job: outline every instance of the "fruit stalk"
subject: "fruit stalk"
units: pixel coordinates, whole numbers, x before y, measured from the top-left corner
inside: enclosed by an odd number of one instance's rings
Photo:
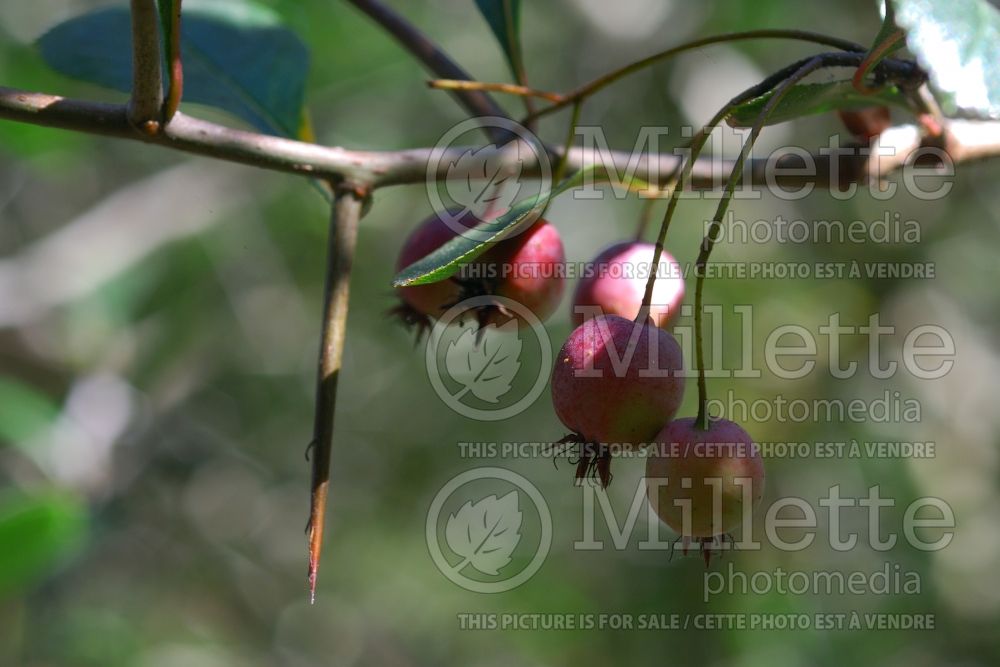
[[[636,322],[642,322],[648,314],[651,303],[660,260],[663,253],[665,240],[672,219],[680,199],[680,195],[690,177],[694,165],[712,131],[730,112],[734,105],[732,101],[716,114],[699,132],[692,140],[690,153],[684,157],[683,165],[674,185],[655,245],[650,274],[646,284],[642,304],[636,318]]]
[[[309,545],[308,577],[311,603],[315,601],[315,593],[321,549],[328,491],[338,376],[341,368],[345,338],[351,273],[359,223],[364,198],[354,189],[339,187],[333,204],[329,232],[322,332],[317,378],[315,418],[313,440],[310,446],[312,453],[312,470],[310,514],[307,530]]]
[[[745,102],[781,88],[782,95],[773,95],[769,102],[777,98],[779,102],[790,86],[789,81],[796,82],[809,73],[821,67],[841,67],[859,65],[864,56],[862,52],[830,52],[799,60],[779,70],[735,97],[709,121],[693,139],[691,145],[691,153],[685,157],[664,216],[653,259],[653,267],[647,283],[643,304],[636,321],[641,321],[647,314],[657,274],[656,270],[662,253],[664,240],[682,191],[691,175],[694,163],[715,126],[719,124],[738,106]],[[885,74],[899,80],[916,81],[925,75],[916,66],[907,62],[884,60],[877,66],[886,70]],[[734,163],[730,177],[738,171],[741,177],[746,156],[741,155],[741,159]],[[759,119],[770,115],[770,110],[762,109]],[[776,101],[769,109],[775,109]],[[729,201],[724,199],[725,206]]]
[[[654,207],[659,197],[651,197],[644,202],[642,208],[634,237],[635,242],[641,242],[652,219]]]
[[[576,127],[579,121],[582,109],[582,100],[573,105],[571,116],[568,126],[567,135],[564,141],[562,153],[554,171],[552,180],[553,186],[558,185],[562,180],[565,174],[568,162],[569,154],[575,138]],[[546,209],[547,207],[549,202],[546,202]]]
[[[822,34],[808,31],[783,29],[761,29],[716,35],[698,39],[678,45],[639,60],[605,74],[562,96],[562,100],[528,115],[521,123],[526,123],[532,121],[587,98],[624,77],[679,54],[711,45],[737,41],[770,38],[796,40],[823,45],[849,52],[863,53],[867,50],[861,45],[853,42]]]
[[[743,166],[769,116],[792,86],[825,63],[823,58],[819,56],[804,63],[774,89],[774,93],[760,112],[734,164],[726,184],[715,214],[701,245],[701,249],[696,261],[695,330],[696,361],[699,373],[698,378],[699,401],[695,426],[703,430],[709,430],[707,406],[707,392],[704,360],[702,326],[703,292],[706,265],[721,231],[722,221],[730,204],[737,184],[742,180]]]

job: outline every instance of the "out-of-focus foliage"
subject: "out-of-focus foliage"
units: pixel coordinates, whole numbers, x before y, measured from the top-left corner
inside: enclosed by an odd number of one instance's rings
[[[855,327],[877,312],[903,332],[925,322],[944,325],[957,340],[956,366],[944,380],[831,378],[822,349],[817,370],[797,382],[773,377],[710,380],[712,396],[743,401],[917,396],[923,404],[923,423],[785,421],[761,415],[736,418],[760,441],[936,440],[935,459],[770,459],[765,503],[790,495],[815,501],[836,484],[844,496],[864,496],[875,483],[898,503],[882,517],[896,528],[910,499],[939,496],[954,506],[959,525],[952,545],[934,554],[898,547],[883,555],[865,546],[844,553],[819,543],[799,553],[765,549],[723,559],[740,571],[878,570],[889,559],[922,577],[919,595],[720,595],[704,603],[702,561],[630,547],[587,552],[572,547],[581,537],[581,492],[548,460],[463,458],[460,442],[546,442],[564,435],[545,394],[517,419],[486,424],[456,415],[431,392],[422,349],[387,319],[395,254],[409,228],[431,212],[423,186],[380,190],[361,230],[337,420],[330,521],[317,605],[307,604],[304,551],[309,472],[303,455],[312,431],[312,401],[328,210],[303,179],[190,157],[147,146],[0,121],[0,374],[5,379],[0,410],[0,486],[22,498],[74,498],[43,515],[51,543],[87,526],[75,547],[35,559],[0,599],[0,664],[24,666],[461,664],[792,665],[990,665],[999,663],[1000,467],[996,379],[1000,373],[1000,263],[1000,164],[963,165],[948,198],[928,202],[902,192],[888,203],[864,190],[844,200],[820,189],[803,199],[738,199],[732,209],[740,220],[917,220],[921,243],[719,243],[718,262],[933,261],[935,279],[711,280],[706,302],[724,305],[723,357],[728,368],[740,365],[742,324],[732,305],[754,304],[753,344],[759,355],[769,332],[791,322],[815,332],[834,313]],[[622,0],[547,0],[523,4],[522,39],[531,85],[565,91],[614,67],[696,36],[759,27],[805,28],[869,43],[880,24],[872,2]],[[429,146],[464,116],[448,95],[426,89],[427,74],[371,22],[344,3],[327,0],[274,0],[267,4],[309,45],[313,64],[306,89],[318,140],[329,145],[388,149]],[[501,595],[470,594],[445,579],[429,558],[424,536],[427,507],[447,480],[477,464],[508,466],[541,488],[554,519],[553,552],[530,582]],[[641,126],[700,125],[730,96],[810,50],[808,45],[764,42],[705,50],[637,74],[591,100],[580,122],[602,127],[612,147],[632,149]],[[936,614],[934,631],[460,631],[459,613],[806,613],[844,611]],[[0,84],[53,93],[121,102],[125,96],[51,73],[31,44],[52,25],[115,1],[39,0],[0,3]],[[392,2],[482,80],[509,80],[508,69],[473,1]],[[601,247],[631,235],[642,205],[634,196],[620,200],[555,200],[546,217],[561,229],[570,261],[589,261]],[[683,201],[667,245],[681,263],[693,262],[716,200]],[[766,129],[759,150],[785,143],[813,150],[842,129],[831,114]],[[642,472],[641,461],[621,460],[609,496],[621,521]],[[566,303],[547,324],[555,349],[571,330]],[[564,116],[543,120],[539,132],[555,143],[565,137]],[[864,364],[868,354],[863,337],[853,337],[841,355]],[[29,553],[26,537],[0,542],[0,555]],[[859,512],[841,530],[866,534],[867,518]],[[184,104],[184,110],[234,124],[231,117]],[[902,337],[886,337],[885,352],[898,358]],[[738,145],[729,134],[720,154],[733,155]],[[694,414],[693,386],[681,413]],[[664,150],[684,141],[672,130]],[[520,100],[501,100],[515,114]]]
[[[47,574],[60,558],[72,552],[77,545],[84,528],[82,507],[79,502],[71,498],[50,494],[41,494],[34,496],[0,498],[0,543],[5,547],[0,553],[0,596],[8,596],[35,584],[42,575]]]
[[[523,70],[520,39],[520,26],[521,4],[520,0],[475,0],[477,5],[497,39],[510,65],[511,70],[515,77]]]
[[[0,381],[0,440],[14,443],[26,441],[37,432],[53,421],[58,412],[57,408],[48,397],[31,387],[8,377],[2,377]]]
[[[942,102],[942,106],[948,114],[962,114],[992,118],[1000,117],[1000,9],[986,0],[892,0],[895,6],[895,21],[907,34],[906,43],[927,70]]]
[[[193,3],[184,12],[181,30],[181,48],[184,66],[184,93],[186,101],[209,105],[235,114],[262,132],[291,137],[299,136],[309,64],[308,51],[295,34],[280,25],[280,17],[265,7],[253,3],[228,1],[219,3]],[[130,19],[127,7],[112,7],[73,18],[50,29],[38,39],[39,52],[51,67],[69,76],[125,92],[130,90],[132,77],[131,60]]]

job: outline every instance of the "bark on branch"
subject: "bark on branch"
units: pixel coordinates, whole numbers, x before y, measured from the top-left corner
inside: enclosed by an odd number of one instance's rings
[[[310,512],[308,527],[309,552],[308,577],[311,598],[314,602],[323,537],[329,483],[338,377],[342,363],[350,287],[350,278],[363,202],[356,192],[340,188],[335,196],[329,230],[322,332],[318,365],[314,433],[311,445],[312,469]]]
[[[154,133],[159,130],[162,104],[162,84],[158,13],[155,0],[131,0],[132,52],[132,91],[128,107],[128,117],[132,125],[148,133]]]
[[[348,181],[367,187],[425,183],[429,177],[435,180],[481,178],[457,168],[448,173],[448,167],[471,147],[453,147],[441,154],[437,169],[428,175],[427,164],[434,154],[432,147],[397,151],[359,151],[318,145],[231,128],[178,113],[160,133],[152,136],[137,131],[130,125],[126,106],[88,102],[0,87],[0,118],[75,131],[141,141],[204,156],[336,182]],[[894,156],[870,161],[865,155],[812,155],[815,168],[809,175],[775,172],[773,168],[802,166],[798,158],[787,158],[774,165],[760,158],[749,161],[744,183],[794,188],[812,183],[817,188],[842,187],[883,177],[908,164],[921,146],[920,132],[911,124],[892,128],[883,135],[883,146],[892,150]],[[1000,121],[953,121],[948,125],[945,145],[953,163],[1000,157]],[[674,172],[681,158],[674,154],[646,154],[636,157],[626,151],[611,151],[607,156],[621,174],[634,160],[635,176],[647,180],[656,173],[661,186]],[[691,184],[694,189],[719,189],[733,165],[731,160],[708,158],[698,160],[694,165]],[[572,171],[595,162],[594,151],[579,148],[571,150],[567,164]],[[543,170],[529,150],[523,157],[522,176],[538,176]],[[549,159],[554,161],[559,149],[553,149]]]

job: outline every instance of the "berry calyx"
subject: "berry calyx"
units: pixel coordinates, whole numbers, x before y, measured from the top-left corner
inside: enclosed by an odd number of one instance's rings
[[[564,249],[557,229],[542,218],[516,236],[497,243],[479,257],[466,265],[455,275],[445,280],[433,283],[396,288],[401,303],[389,311],[407,326],[416,326],[420,333],[452,306],[472,297],[495,296],[512,300],[532,311],[541,320],[546,319],[558,306],[564,287]],[[398,272],[441,247],[464,229],[474,228],[481,220],[468,211],[462,215],[451,215],[450,225],[436,214],[425,219],[408,236],[397,259],[396,268]],[[520,327],[529,323],[498,300],[476,307],[474,315],[481,329],[490,324],[502,324],[516,316]]]
[[[607,447],[594,449],[593,445],[610,445],[639,448],[653,441],[655,436],[676,413],[683,399],[684,383],[678,372],[682,367],[682,350],[671,334],[655,326],[650,319],[641,324],[617,315],[593,317],[576,328],[562,347],[556,359],[551,382],[553,402],[557,416],[573,433],[564,440],[581,444],[579,479],[591,471],[597,474],[604,487],[610,479],[610,455]]]
[[[646,467],[647,498],[658,517],[685,540],[685,545],[693,541],[700,543],[707,562],[710,556],[710,546],[725,540],[728,533],[743,522],[745,513],[750,513],[763,497],[765,472],[758,448],[747,432],[736,423],[724,419],[710,420],[708,429],[699,428],[696,418],[681,418],[668,423],[655,438],[656,442],[648,451]]]
[[[621,242],[604,249],[588,264],[587,272],[578,283],[573,299],[572,320],[577,326],[596,314],[615,315],[627,318],[635,318],[640,309],[655,250],[654,244],[639,242]],[[649,314],[657,326],[665,328],[675,319],[684,297],[685,285],[680,266],[670,254],[664,251],[661,255],[659,272],[653,291]]]

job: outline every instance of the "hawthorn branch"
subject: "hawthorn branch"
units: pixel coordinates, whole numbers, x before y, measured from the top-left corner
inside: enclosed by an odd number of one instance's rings
[[[347,179],[367,183],[373,180],[378,170],[385,169],[387,164],[405,161],[388,153],[350,151],[236,129],[190,117],[180,112],[155,136],[138,131],[129,123],[127,106],[68,99],[63,97],[0,87],[0,118],[86,133],[139,141],[212,158],[310,177],[338,181]]]
[[[809,31],[782,29],[761,29],[710,36],[694,40],[666,49],[607,73],[578,87],[574,90],[562,96],[561,100],[549,106],[529,114],[523,122],[533,120],[557,111],[596,93],[623,78],[641,70],[685,52],[716,44],[738,41],[770,38],[795,40],[824,45],[850,52],[865,52],[864,47],[853,42]]]
[[[132,62],[132,91],[128,106],[128,118],[133,126],[151,134],[159,131],[162,103],[162,87],[158,11],[155,0],[131,0]]]
[[[402,16],[378,0],[346,0],[371,18],[388,32],[405,48],[424,65],[427,70],[441,79],[475,81],[471,76],[435,43]],[[507,113],[486,91],[455,88],[451,92],[459,103],[474,117],[487,117],[491,116],[509,118]],[[505,142],[508,134],[499,128],[484,128],[493,141]]]
[[[471,81],[467,80],[436,79],[427,82],[430,89],[454,91],[458,90],[471,91],[488,91],[497,92],[529,98],[534,97],[540,98],[553,103],[560,103],[563,99],[563,95],[556,93],[535,89],[524,85],[504,83]]]
[[[350,279],[364,195],[356,188],[338,187],[336,191],[329,229],[322,332],[317,377],[315,417],[313,441],[310,446],[312,454],[312,471],[310,513],[307,531],[309,543],[308,579],[311,598],[314,602],[322,544],[329,483],[338,376],[342,363],[350,286]]]
[[[483,178],[457,168],[448,174],[448,167],[471,147],[452,147],[441,154],[437,170],[428,175],[427,164],[436,153],[431,147],[396,151],[361,151],[330,147],[231,128],[178,113],[158,134],[151,136],[138,131],[129,124],[126,106],[91,102],[0,87],[0,119],[10,120],[92,134],[139,141],[199,155],[337,183],[345,180],[369,188],[425,183],[429,177],[439,181]],[[748,160],[743,183],[794,188],[811,184],[819,188],[843,188],[872,179],[881,179],[910,163],[913,154],[922,147],[921,132],[913,125],[901,125],[887,130],[879,140],[884,150],[892,153],[892,158],[870,159],[865,154],[822,154],[811,156],[812,172],[799,174],[783,172],[779,169],[802,167],[801,158],[790,156],[773,162],[760,158]],[[1000,121],[953,120],[947,125],[945,145],[953,163],[959,163],[1000,157]],[[626,151],[611,151],[604,155],[619,174],[633,166],[637,177],[646,180],[656,174],[656,185],[665,186],[677,169],[682,156],[670,153],[634,155]],[[734,162],[710,157],[694,162],[690,184],[693,189],[704,190],[721,188]],[[575,171],[597,161],[593,150],[578,147],[571,150],[567,159],[567,171]],[[537,177],[543,172],[537,158],[530,151],[522,157],[523,177]],[[549,161],[558,160],[560,149],[551,148]],[[484,158],[501,149],[485,148]]]

